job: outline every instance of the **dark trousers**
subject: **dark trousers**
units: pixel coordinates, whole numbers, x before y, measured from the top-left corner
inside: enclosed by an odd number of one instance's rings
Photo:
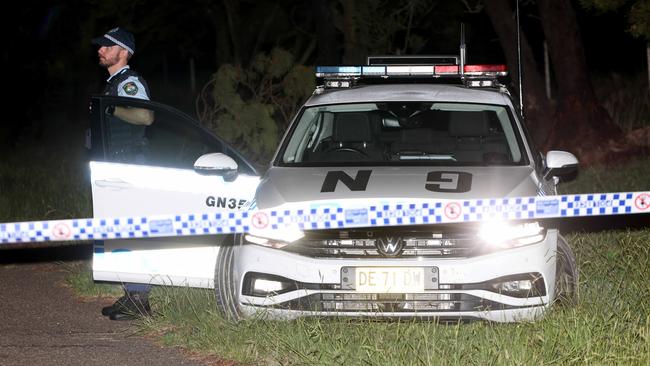
[[[148,294],[153,286],[149,284],[131,283],[126,283],[123,285],[125,292],[129,293],[136,292],[144,293]]]

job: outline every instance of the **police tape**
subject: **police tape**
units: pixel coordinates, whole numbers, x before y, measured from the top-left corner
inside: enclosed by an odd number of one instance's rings
[[[289,204],[273,209],[186,214],[170,214],[108,218],[92,218],[6,223],[0,224],[0,244],[36,242],[118,239],[246,233],[272,237],[277,233],[289,229],[309,230],[366,227],[478,222],[492,220],[527,220],[650,213],[650,192],[640,192],[598,193],[588,194],[460,200],[434,200],[426,199],[404,200],[381,200],[374,203],[364,200],[317,201],[307,204]]]

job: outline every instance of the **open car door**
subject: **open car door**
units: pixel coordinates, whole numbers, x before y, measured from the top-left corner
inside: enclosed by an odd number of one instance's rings
[[[243,156],[214,134],[203,128],[189,116],[165,105],[140,99],[105,96],[91,97],[90,120],[91,127],[86,139],[86,145],[91,150],[90,169],[94,218],[238,210],[252,199],[259,180],[256,170]],[[195,236],[191,237],[178,237],[95,241],[93,260],[93,279],[103,281],[160,284],[199,287],[212,287],[216,257],[223,236]],[[153,121],[138,138],[137,152],[125,154],[123,149],[135,144],[124,144],[125,122],[112,113],[117,107],[145,112]],[[237,166],[237,176],[210,175],[202,174],[194,170],[194,162],[207,153],[222,153],[233,159]]]

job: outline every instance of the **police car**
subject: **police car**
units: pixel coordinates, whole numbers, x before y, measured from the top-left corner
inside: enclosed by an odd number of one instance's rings
[[[204,210],[267,209],[299,206],[310,209],[360,201],[381,204],[436,199],[455,200],[556,194],[556,184],[576,171],[578,160],[568,152],[550,151],[544,156],[536,150],[506,88],[497,79],[507,73],[503,65],[468,65],[458,56],[424,57],[371,57],[365,66],[317,67],[317,76],[322,82],[299,112],[286,133],[267,171],[261,177],[235,150],[191,122],[183,134],[169,115],[180,115],[152,102],[132,101],[139,107],[153,109],[156,116],[149,138],[149,150],[166,158],[149,158],[146,166],[111,161],[105,132],[93,143],[103,147],[91,167],[95,216],[116,216]],[[555,301],[572,302],[577,295],[578,274],[574,254],[557,229],[542,222],[524,221],[389,226],[334,227],[320,230],[285,230],[266,235],[254,232],[232,236],[110,241],[95,244],[94,273],[96,280],[167,284],[214,288],[219,310],[231,320],[260,315],[285,319],[307,316],[362,316],[395,318],[482,319],[504,322],[538,319]],[[93,110],[102,110],[107,103],[132,103],[118,98],[99,97]],[[97,131],[108,122],[101,113],[94,113]],[[443,215],[458,217],[459,207],[446,206]],[[172,141],[190,130],[195,142]],[[175,134],[155,130],[168,124]],[[187,158],[177,166],[167,162]]]

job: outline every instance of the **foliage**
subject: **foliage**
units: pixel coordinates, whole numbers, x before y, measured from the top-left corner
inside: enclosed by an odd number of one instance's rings
[[[628,23],[630,27],[628,31],[633,35],[637,37],[641,37],[650,40],[650,0],[580,0],[580,3],[584,8],[601,12],[616,11],[623,8],[627,14]]]
[[[275,150],[281,133],[288,125],[302,103],[313,92],[315,85],[312,68],[296,63],[292,54],[285,50],[276,47],[269,54],[261,53],[256,56],[249,68],[230,64],[223,64],[205,87],[198,104],[198,112],[201,123],[214,131],[239,149],[251,159],[258,162],[267,161]]]
[[[594,88],[597,96],[601,104],[609,114],[613,122],[626,132],[638,128],[646,127],[650,126],[650,93],[638,92],[648,88],[647,79],[636,75],[626,75],[617,73],[613,73],[609,75],[594,77]]]
[[[341,1],[341,8],[334,6],[332,10],[335,25],[343,35],[346,44],[350,45],[353,49],[345,49],[346,54],[352,52],[364,56],[372,54],[416,54],[420,52],[429,38],[431,17],[437,14],[432,11],[438,7],[438,2],[422,0],[377,1],[371,0],[354,1],[354,5]],[[349,56],[343,58],[353,62],[361,62],[364,60],[353,60]],[[425,32],[417,32],[427,28]]]
[[[579,0],[582,6],[587,9],[595,10],[600,12],[613,11],[619,8],[625,4],[628,0]]]
[[[650,0],[641,0],[633,4],[630,11],[629,15],[630,31],[633,35],[640,37],[644,37],[645,39],[650,40]]]

